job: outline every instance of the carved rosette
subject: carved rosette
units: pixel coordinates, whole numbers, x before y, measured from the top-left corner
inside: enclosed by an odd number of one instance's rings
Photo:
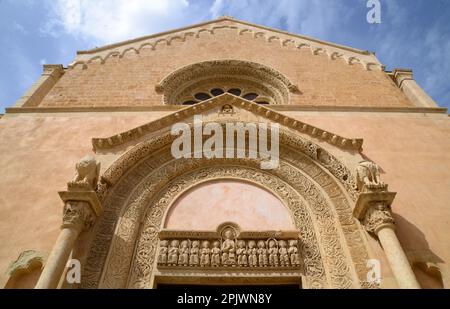
[[[64,206],[63,213],[63,221],[62,228],[73,228],[78,229],[81,231],[86,230],[93,226],[96,216],[89,203],[85,201],[67,201]]]
[[[391,212],[390,207],[382,202],[376,202],[371,204],[366,213],[363,223],[367,231],[376,235],[379,230],[384,227],[388,226],[392,228],[394,227],[395,221],[393,217]]]

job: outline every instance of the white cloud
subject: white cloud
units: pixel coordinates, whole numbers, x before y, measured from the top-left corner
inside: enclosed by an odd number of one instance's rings
[[[213,4],[210,8],[210,12],[213,18],[223,15],[229,15],[256,23],[279,28],[281,24],[286,31],[324,38],[335,29],[337,24],[344,23],[348,18],[348,11],[353,9],[351,6],[346,6],[342,2],[333,0],[312,1],[308,0],[286,0],[270,1],[248,0],[215,0]]]
[[[195,12],[189,12],[194,14],[189,18],[188,14],[189,3],[187,0],[124,0],[55,0],[47,3],[50,12],[48,21],[42,29],[44,33],[57,36],[63,33],[69,34],[81,39],[100,44],[111,43],[157,32],[180,26],[189,23],[189,19],[196,21],[194,17]]]

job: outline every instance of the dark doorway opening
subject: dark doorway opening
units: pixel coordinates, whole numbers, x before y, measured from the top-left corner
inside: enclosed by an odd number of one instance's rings
[[[218,290],[222,289],[231,290],[243,290],[252,289],[252,290],[256,289],[261,290],[267,289],[274,290],[272,289],[289,290],[297,290],[301,288],[300,285],[294,284],[288,284],[266,285],[200,285],[194,284],[190,285],[176,284],[158,284],[156,288],[159,289],[178,289],[190,290],[199,289]]]

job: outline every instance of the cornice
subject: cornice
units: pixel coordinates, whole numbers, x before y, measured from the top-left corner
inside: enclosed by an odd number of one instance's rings
[[[183,110],[186,106],[174,105],[156,105],[152,106],[106,106],[102,107],[96,106],[48,107],[9,107],[5,109],[6,113],[0,116],[0,118],[8,114],[23,114],[40,113],[44,114],[49,113],[95,113],[102,112],[106,113],[125,112],[154,112],[177,111]],[[304,111],[321,112],[352,112],[375,113],[404,113],[437,114],[447,114],[448,109],[443,107],[383,107],[361,106],[334,106],[302,105],[271,105],[270,108],[275,111],[298,112]]]
[[[271,122],[279,123],[285,127],[313,137],[342,149],[346,149],[359,151],[362,147],[363,140],[358,138],[346,138],[311,125],[278,112],[272,109],[230,94],[226,93],[195,105],[184,108],[177,112],[175,112],[148,123],[106,138],[93,138],[92,143],[95,151],[109,149],[119,146],[138,139],[147,134],[159,131],[175,123],[188,119],[197,114],[202,113],[225,104],[229,104],[247,111],[264,118]]]
[[[70,64],[68,68],[71,69],[80,66],[84,69],[88,69],[89,65],[96,62],[102,64],[112,57],[123,58],[126,53],[131,52],[137,54],[144,48],[152,50],[157,49],[159,44],[170,46],[174,40],[185,42],[189,38],[199,38],[201,34],[206,33],[213,35],[216,30],[226,28],[231,29],[236,31],[236,35],[240,36],[245,33],[250,33],[254,39],[263,37],[267,43],[273,42],[277,41],[282,47],[292,46],[298,49],[308,48],[313,55],[323,55],[327,56],[329,60],[343,59],[347,65],[360,64],[361,67],[367,70],[379,70],[383,71],[385,68],[378,60],[373,53],[331,43],[287,32],[232,19],[226,17],[221,19],[216,20],[170,31],[113,44],[98,48],[86,51],[79,51],[74,62]],[[221,23],[225,21],[230,23]]]
[[[312,37],[301,35],[278,29],[252,23],[240,20],[232,17],[227,16],[223,16],[216,19],[208,21],[174,29],[150,35],[138,37],[133,39],[123,41],[87,50],[83,50],[77,51],[77,54],[91,54],[138,42],[159,37],[200,27],[209,25],[223,21],[227,21],[236,23],[257,28],[290,36],[311,41],[314,42],[331,46],[336,48],[343,49],[364,55],[369,55],[374,53],[372,52],[351,47],[317,39]]]

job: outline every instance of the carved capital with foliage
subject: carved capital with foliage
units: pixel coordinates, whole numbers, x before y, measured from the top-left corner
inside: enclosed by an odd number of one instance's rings
[[[367,210],[363,223],[364,226],[367,231],[376,235],[379,230],[384,227],[388,226],[393,227],[395,223],[392,213],[389,205],[382,201],[380,202],[374,202],[369,204],[371,204]]]

